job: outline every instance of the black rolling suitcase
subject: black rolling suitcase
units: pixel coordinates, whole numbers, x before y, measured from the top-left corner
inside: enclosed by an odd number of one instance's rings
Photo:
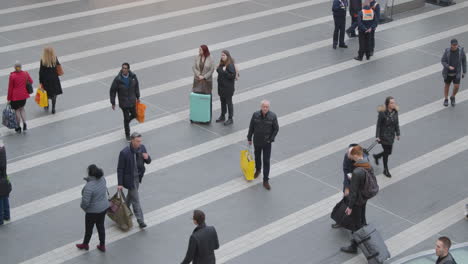
[[[369,224],[361,228],[353,233],[352,236],[353,240],[357,242],[358,246],[362,251],[364,255],[367,259],[369,264],[383,264],[385,260],[389,259],[391,256],[389,251],[382,237],[379,233],[374,226]]]
[[[363,150],[364,153],[368,156],[369,156],[369,152],[378,144],[378,141],[374,141],[370,146],[364,149]]]

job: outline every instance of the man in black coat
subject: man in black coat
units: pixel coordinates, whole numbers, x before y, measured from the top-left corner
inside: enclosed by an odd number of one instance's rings
[[[193,223],[197,226],[190,237],[188,249],[185,257],[181,264],[188,264],[191,262],[194,264],[215,264],[216,262],[214,251],[219,248],[219,243],[217,233],[214,227],[210,226],[206,226],[205,221],[205,214],[199,210],[195,210],[193,216]]]
[[[134,73],[130,71],[130,65],[127,63],[123,63],[122,68],[118,75],[115,77],[110,89],[110,99],[113,111],[115,108],[115,100],[116,94],[118,95],[119,105],[123,113],[124,119],[124,126],[126,138],[129,142],[130,138],[130,130],[129,125],[132,119],[136,118],[136,102],[139,101],[140,96],[139,85],[138,79]]]
[[[344,40],[345,34],[346,15],[346,11],[348,6],[348,1],[346,0],[334,0],[333,2],[332,9],[335,28],[334,26],[333,43],[333,49],[336,49],[338,43],[340,48],[345,48],[349,47],[345,44]]]
[[[7,165],[6,151],[2,141],[0,139],[0,225],[4,225],[4,221],[10,221],[10,214],[9,195],[12,190],[12,186],[7,177],[6,169]]]
[[[134,214],[139,224],[140,228],[145,228],[144,218],[139,199],[138,189],[145,172],[145,168],[144,164],[151,164],[151,158],[142,142],[142,135],[134,131],[131,136],[131,140],[130,145],[126,147],[120,152],[117,171],[118,183],[118,189],[121,190],[124,188],[128,189],[127,200],[127,205],[128,207],[132,206]]]
[[[358,26],[358,15],[362,8],[362,4],[361,0],[350,0],[349,5],[349,13],[351,17],[352,21],[351,25],[346,31],[346,32],[350,38],[357,37],[356,33],[356,29]]]
[[[447,237],[443,236],[438,238],[435,249],[436,251],[436,255],[438,258],[436,262],[436,264],[456,264],[456,262],[453,257],[450,253],[449,250],[451,246],[451,240]]]
[[[255,177],[256,179],[261,172],[262,164],[261,156],[263,152],[263,185],[265,189],[270,190],[271,188],[269,181],[270,162],[272,143],[274,141],[279,129],[277,117],[275,113],[269,111],[270,106],[270,102],[264,99],[261,103],[261,110],[254,113],[251,119],[247,138],[249,146],[252,144],[252,135],[255,151],[255,164],[256,168]]]

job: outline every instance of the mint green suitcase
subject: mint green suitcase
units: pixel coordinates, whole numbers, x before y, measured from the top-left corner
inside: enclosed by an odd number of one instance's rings
[[[205,94],[193,93],[193,91],[190,95],[190,121],[193,122],[206,123],[210,123],[211,121],[211,111],[212,113],[211,104],[211,95],[209,94]]]

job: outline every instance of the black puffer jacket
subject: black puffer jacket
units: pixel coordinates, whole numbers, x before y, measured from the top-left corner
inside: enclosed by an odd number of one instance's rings
[[[11,184],[7,178],[6,169],[6,162],[7,164],[6,158],[6,154],[5,147],[3,146],[1,147],[0,148],[0,197],[2,197],[9,196],[10,192],[11,192],[12,188]]]
[[[210,226],[203,225],[195,228],[190,238],[189,242],[189,246],[185,258],[182,262],[182,264],[188,264],[191,262],[194,264],[215,264],[216,262],[214,251],[219,248],[219,243],[216,231],[214,227]]]
[[[130,83],[128,88],[122,80],[123,77],[121,72],[116,76],[111,86],[110,91],[110,100],[112,105],[115,105],[115,98],[117,93],[119,101],[119,107],[124,108],[134,107],[136,104],[136,100],[140,98],[139,82],[135,74],[130,71],[129,74]]]
[[[221,97],[232,97],[234,93],[235,87],[236,70],[234,65],[233,64],[229,64],[226,68],[226,70],[223,70],[223,66],[218,67],[217,70],[218,75],[217,79],[218,85],[218,95]]]
[[[279,130],[278,120],[276,114],[270,111],[264,116],[261,110],[254,113],[251,120],[247,137],[248,141],[252,141],[252,135],[255,146],[262,146],[269,143],[274,142],[276,136]]]
[[[392,145],[394,142],[395,136],[400,136],[399,120],[398,115],[398,108],[391,112],[386,110],[385,106],[380,106],[378,110],[378,119],[376,127],[376,137],[380,138],[382,145]]]

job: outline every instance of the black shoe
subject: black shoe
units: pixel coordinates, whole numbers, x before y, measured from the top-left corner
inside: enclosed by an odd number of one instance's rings
[[[220,116],[216,121],[216,123],[224,122],[225,121],[225,117],[224,116]]]
[[[147,226],[144,222],[140,222],[139,225],[140,229],[141,227],[142,229],[147,227]]]
[[[130,135],[126,135],[126,139],[129,143],[131,140],[131,139]]]
[[[453,96],[450,97],[451,106],[454,107],[455,107],[456,103],[455,101],[455,97]]]
[[[446,108],[448,105],[448,99],[445,99],[443,104]]]
[[[357,248],[354,244],[347,247],[344,247],[340,248],[341,251],[347,253],[353,254],[357,254]]]
[[[26,131],[27,130],[27,126],[26,123],[23,123],[23,131]]]
[[[370,56],[373,56],[374,55],[374,51],[371,51],[370,54]]]
[[[49,109],[48,105],[47,107],[44,107],[45,112],[46,111],[50,110]]]
[[[16,133],[21,133],[21,127],[16,127],[18,128],[15,128]]]
[[[348,30],[345,31],[348,37],[348,38],[352,38],[352,32]]]
[[[224,122],[224,125],[227,126],[233,124],[233,120],[234,119],[230,118],[228,120]]]
[[[366,59],[369,60],[370,60],[370,57],[372,56],[366,56]]]
[[[338,46],[341,48],[347,48],[349,47],[345,44],[342,44]]]
[[[341,224],[335,223],[330,226],[334,229],[340,228],[343,226],[339,225]]]
[[[379,165],[379,159],[377,155],[375,154],[373,154],[373,157],[376,165]]]
[[[361,61],[364,60],[362,59],[364,58],[358,56],[353,58],[356,60]]]
[[[255,179],[260,175],[261,171],[262,170],[256,170],[254,176]]]
[[[389,171],[388,169],[384,169],[384,172],[383,173],[386,177],[391,178],[392,176]]]
[[[335,44],[333,44],[333,49],[337,49],[337,45]]]
[[[263,187],[267,190],[271,190],[271,187],[268,181],[263,181]]]
[[[54,114],[55,114],[56,110],[55,112],[55,109],[52,109],[51,113]]]

